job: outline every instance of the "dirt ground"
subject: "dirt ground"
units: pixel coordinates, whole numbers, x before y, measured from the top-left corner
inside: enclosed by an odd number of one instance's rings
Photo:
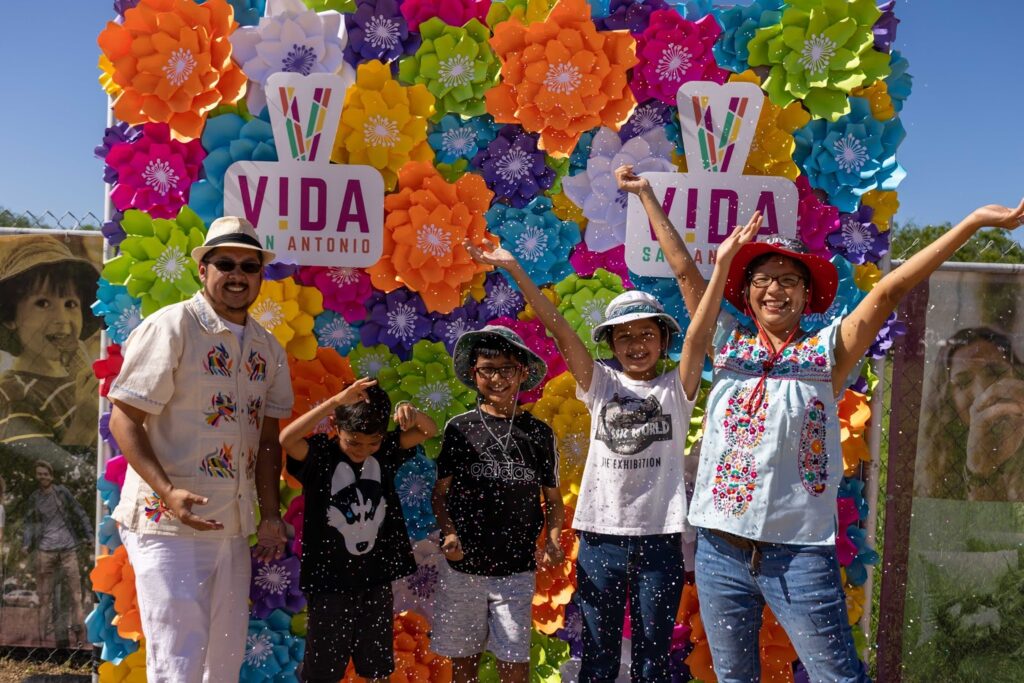
[[[77,662],[73,661],[61,662],[34,661],[30,659],[11,658],[10,656],[0,656],[0,683],[88,683],[91,679],[91,664],[87,662]]]

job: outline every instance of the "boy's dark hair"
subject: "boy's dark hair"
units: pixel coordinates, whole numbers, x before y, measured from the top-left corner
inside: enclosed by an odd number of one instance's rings
[[[529,362],[529,357],[520,349],[501,338],[492,339],[488,338],[485,343],[473,347],[470,351],[469,357],[470,367],[474,366],[479,358],[493,359],[503,355],[513,358],[516,362],[525,367]]]
[[[34,464],[34,470],[41,468],[48,470],[49,474],[53,477],[55,476],[54,466],[49,462],[45,460],[39,459]]]
[[[4,296],[0,298],[0,324],[15,322],[18,304],[34,292],[49,290],[60,296],[67,296],[73,294],[80,299],[83,321],[83,336],[87,336],[90,326],[87,322],[92,315],[90,306],[96,297],[97,288],[96,273],[82,267],[66,268],[61,263],[36,266],[10,278],[3,283]],[[21,354],[24,350],[16,334],[12,334],[7,341],[5,350],[16,356]]]
[[[373,385],[366,388],[367,401],[359,401],[353,404],[341,406],[335,409],[335,420],[337,428],[342,431],[373,435],[385,433],[389,424],[391,411],[391,401],[387,393],[378,385]]]

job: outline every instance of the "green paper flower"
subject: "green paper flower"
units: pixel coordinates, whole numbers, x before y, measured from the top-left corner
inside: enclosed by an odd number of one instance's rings
[[[389,348],[383,344],[367,347],[359,343],[347,356],[356,378],[369,377],[377,378],[384,368],[397,369],[401,361],[399,357],[391,352]]]
[[[310,9],[319,13],[332,10],[341,13],[352,13],[356,11],[356,5],[355,0],[303,0],[304,4]]]
[[[611,299],[624,291],[621,277],[602,268],[598,268],[590,278],[581,278],[576,275],[570,275],[555,285],[555,291],[559,298],[559,310],[579,336],[594,357],[610,357],[610,352],[606,345],[600,347],[592,340],[592,330],[605,319],[605,310]]]
[[[531,683],[556,683],[561,680],[560,668],[570,657],[570,644],[557,638],[547,636],[534,629],[531,635],[531,644],[530,679]],[[499,683],[499,678],[497,670],[497,661],[493,654],[487,651],[481,658],[478,676],[479,683]]]
[[[424,85],[436,99],[434,121],[449,113],[457,113],[466,116],[478,116],[487,113],[483,94],[497,82],[500,64],[489,43],[490,31],[474,18],[461,27],[449,26],[436,16],[418,25],[422,43],[414,55],[402,59],[399,66],[399,77],[403,82]]]
[[[850,111],[848,96],[853,88],[870,84],[889,74],[889,55],[873,50],[874,40],[872,26],[881,14],[873,0],[790,0],[778,23],[757,30],[748,45],[751,66],[770,66],[770,72],[763,85],[772,102],[783,107],[799,99],[813,116],[834,121]]]
[[[546,18],[554,4],[554,0],[506,0],[492,2],[486,17],[486,23],[492,28],[502,22],[514,17],[526,26],[537,21],[542,21]]]
[[[381,369],[378,378],[381,387],[387,392],[394,403],[404,400],[409,401],[419,410],[429,415],[441,429],[451,417],[467,411],[475,405],[476,393],[456,378],[452,360],[443,343],[421,340],[413,346],[411,359],[400,364],[397,368],[389,366]],[[428,457],[436,458],[440,450],[441,441],[440,434],[423,444]]]
[[[545,155],[545,164],[550,168],[556,172],[554,183],[545,193],[549,197],[562,193],[562,178],[567,175],[570,170],[570,157],[567,156],[560,159]]]
[[[190,252],[204,242],[206,230],[203,220],[187,206],[183,206],[175,219],[154,219],[144,212],[133,210],[126,211],[121,224],[127,236],[120,245],[121,254],[105,264],[101,276],[113,284],[123,284],[130,295],[141,300],[141,314],[145,317],[165,306],[188,299],[201,288],[196,264]]]

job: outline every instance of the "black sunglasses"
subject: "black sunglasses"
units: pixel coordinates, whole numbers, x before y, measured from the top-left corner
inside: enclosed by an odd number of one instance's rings
[[[258,273],[262,270],[263,266],[260,262],[250,260],[238,262],[225,258],[221,258],[211,261],[204,261],[208,264],[211,264],[219,271],[223,273],[231,273],[238,267],[242,272],[250,275]]]

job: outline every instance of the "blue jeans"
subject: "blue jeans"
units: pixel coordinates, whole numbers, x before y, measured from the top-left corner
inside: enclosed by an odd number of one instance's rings
[[[790,638],[813,683],[871,683],[855,650],[834,546],[763,544],[759,569],[755,575],[751,569],[751,551],[739,548],[705,529],[698,529],[695,570],[702,621],[708,636],[715,671],[720,683],[749,683],[760,680],[759,634],[764,604],[768,605]]]
[[[577,563],[577,598],[583,618],[583,654],[579,683],[611,682],[616,679],[620,665],[621,645],[627,590],[630,597],[632,648],[631,681],[669,681],[669,653],[674,623],[682,592],[684,575],[681,534],[626,536],[581,532]]]

